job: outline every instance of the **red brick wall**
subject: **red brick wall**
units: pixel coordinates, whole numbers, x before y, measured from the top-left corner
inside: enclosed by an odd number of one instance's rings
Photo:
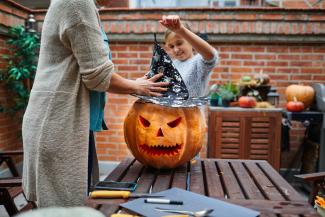
[[[325,3],[324,1],[320,2],[317,0],[273,0],[274,4],[277,5],[281,6],[281,3],[278,2],[282,1],[283,2],[282,5],[283,8],[325,8]],[[265,0],[264,2],[261,0],[241,0],[240,3],[242,5],[256,6],[260,6],[260,4],[264,4],[262,5],[265,6],[271,7],[269,3],[268,5]],[[305,2],[309,2],[309,4],[307,3]]]
[[[218,82],[224,82],[230,79],[235,82],[243,75],[258,73],[261,70],[271,76],[272,85],[276,86],[281,94],[281,106],[285,104],[284,95],[285,87],[292,83],[302,83],[309,84],[313,82],[325,82],[324,70],[325,62],[325,43],[315,43],[318,36],[325,34],[324,11],[310,10],[311,11],[278,9],[255,11],[235,9],[205,10],[201,10],[188,10],[180,16],[190,23],[193,31],[207,33],[213,45],[220,51],[221,61],[213,72],[211,83]],[[152,32],[163,33],[164,29],[157,22],[161,15],[154,15],[150,10],[116,12],[109,10],[104,10],[101,15],[104,26],[112,42],[111,47],[113,54],[113,61],[117,66],[117,72],[132,79],[136,75],[140,76],[149,70],[148,61],[151,57],[151,43],[146,42],[140,43],[129,42],[136,38],[147,37],[152,40]],[[120,160],[131,153],[127,151],[123,136],[123,120],[134,98],[120,95],[109,94],[109,100],[106,110],[106,119],[111,130],[97,134],[98,151],[100,160]],[[291,142],[292,152],[283,154],[282,166],[286,165],[295,152],[302,139],[303,129],[298,122],[291,132]],[[118,39],[129,34],[133,35],[127,42]],[[170,11],[162,9],[162,13],[180,13],[184,11]],[[233,41],[227,42],[227,37],[234,37]],[[294,42],[290,41],[296,37],[302,37]],[[219,42],[218,36],[224,36]],[[205,156],[204,148],[201,156]],[[264,40],[264,35],[269,40]],[[305,42],[310,39],[309,43]]]
[[[7,113],[0,112],[0,150],[16,150],[22,148],[21,135],[21,127],[19,119],[19,116]],[[9,91],[7,90],[2,82],[0,82],[0,104],[5,106],[10,105],[12,96],[11,96]],[[5,43],[5,38],[0,36],[0,70],[3,70],[7,64],[2,57],[3,54],[8,54],[8,49]],[[18,161],[22,160],[19,157]]]
[[[30,12],[31,14],[32,12],[32,11],[19,5],[14,2],[10,0],[5,0],[7,1],[1,1],[0,4],[0,24],[4,25],[5,26],[9,26],[22,25],[24,24],[24,20]]]
[[[309,84],[313,82],[325,82],[325,45],[317,44],[308,45],[290,44],[277,45],[271,44],[214,44],[212,45],[219,50],[221,58],[221,62],[213,71],[210,83],[224,82],[229,80],[236,81],[243,75],[258,73],[261,69],[271,77],[271,84],[277,87],[281,95],[281,106],[285,103],[284,95],[285,87],[292,83],[300,83]],[[107,106],[105,110],[106,119],[111,130],[97,134],[98,153],[101,160],[120,160],[129,154],[126,148],[123,136],[123,120],[127,113],[130,106],[135,98],[123,95],[109,94]],[[117,67],[117,72],[124,76],[131,78],[142,75],[149,70],[149,60],[151,56],[151,49],[152,44],[148,43],[137,44],[131,43],[126,44],[112,43],[111,47],[113,54],[113,61]],[[298,123],[292,133],[291,144],[294,151],[300,143],[303,130]],[[201,156],[205,157],[205,149]]]
[[[324,1],[320,2],[318,1],[320,0],[283,0],[282,7],[285,8],[325,8],[325,3]],[[129,0],[121,0],[117,1],[107,0],[97,0],[98,3],[103,6],[107,8],[120,7],[129,7]],[[241,0],[239,4],[246,6],[262,6],[260,5],[262,1],[258,0]],[[281,5],[278,2],[282,0],[274,0],[275,4]],[[263,6],[269,6],[268,4],[264,4]],[[307,1],[308,2],[310,3],[308,5]]]
[[[319,0],[284,0],[283,3],[283,7],[286,8],[323,8],[324,10],[325,6],[325,2],[323,1],[319,2]],[[309,3],[309,4],[307,3],[308,1]]]
[[[98,4],[101,6],[108,8],[118,7],[118,8],[122,7],[127,8],[129,7],[129,0],[120,0],[116,1],[116,0],[115,1],[109,0],[97,0]]]
[[[0,150],[14,150],[22,148],[21,135],[21,127],[20,122],[21,116],[8,113],[4,113],[0,112]],[[9,2],[0,2],[0,24],[5,27],[20,25],[24,24],[24,18],[28,15],[29,11],[22,7],[18,6],[13,3]],[[7,65],[6,60],[4,60],[3,55],[9,53],[9,48],[5,41],[9,38],[4,33],[0,34],[0,70],[5,70]],[[3,82],[0,82],[0,103],[3,105],[9,105],[13,97],[5,86]]]
[[[272,80],[272,85],[278,87],[283,105],[284,101],[283,93],[287,85],[291,83],[325,82],[325,55],[325,44],[320,42],[325,33],[325,14],[323,10],[253,9],[236,9],[160,9],[162,14],[173,13],[178,13],[191,24],[192,29],[196,32],[207,33],[211,42],[220,52],[221,62],[213,71],[211,83],[231,80],[235,81],[243,75],[257,73],[262,69],[265,73],[269,74]],[[152,53],[151,49],[153,37],[152,32],[158,32],[161,38],[164,29],[157,23],[161,16],[155,14],[153,9],[130,10],[126,9],[103,9],[101,15],[104,27],[110,39],[114,62],[118,73],[129,78],[135,78],[141,76],[148,71]],[[123,132],[123,120],[135,98],[130,96],[113,94],[109,94],[105,114],[110,130],[97,134],[97,140],[99,159],[118,161],[130,154],[126,148]],[[301,127],[293,133],[292,144],[295,149],[301,140]],[[46,11],[33,11],[41,25]],[[202,156],[206,156],[204,150]]]

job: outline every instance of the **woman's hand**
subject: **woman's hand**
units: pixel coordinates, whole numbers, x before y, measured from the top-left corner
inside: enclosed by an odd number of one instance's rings
[[[155,81],[156,81],[164,75],[161,73],[156,75],[151,78],[148,78],[146,75],[142,77],[135,80],[135,85],[136,87],[135,92],[137,95],[156,96],[162,96],[161,92],[167,91],[168,88],[166,88],[169,84],[169,82],[159,82],[155,83]]]
[[[161,24],[172,31],[176,33],[182,29],[183,27],[182,23],[181,25],[180,17],[177,15],[171,15],[165,16],[165,15],[161,18],[163,19],[159,21],[160,23]]]

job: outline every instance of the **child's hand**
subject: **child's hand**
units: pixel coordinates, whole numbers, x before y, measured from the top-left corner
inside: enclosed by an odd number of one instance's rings
[[[182,29],[183,25],[181,24],[180,17],[177,15],[171,15],[165,16],[165,15],[161,18],[163,19],[159,21],[162,25],[174,32],[176,33],[180,30]]]

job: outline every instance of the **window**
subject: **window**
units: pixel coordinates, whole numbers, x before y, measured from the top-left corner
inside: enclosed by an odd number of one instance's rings
[[[236,7],[240,5],[240,0],[199,0],[201,1],[195,0],[130,0],[130,8],[162,8],[183,7],[197,7],[195,8],[202,7]]]
[[[160,7],[164,8],[171,7],[176,7],[176,5],[177,1],[173,0],[130,0],[130,8],[155,8]]]
[[[240,0],[212,0],[210,4],[210,7],[236,7],[240,5]]]

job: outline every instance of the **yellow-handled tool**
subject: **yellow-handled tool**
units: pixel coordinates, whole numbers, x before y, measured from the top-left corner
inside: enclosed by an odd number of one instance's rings
[[[155,195],[144,193],[132,193],[129,191],[120,191],[102,190],[95,190],[90,193],[90,197],[93,198],[125,198],[123,199],[134,197],[164,197],[159,195]]]
[[[124,214],[112,214],[111,217],[140,217],[136,215]],[[189,215],[165,215],[162,217],[189,217]]]
[[[113,214],[109,217],[138,217],[140,216],[136,216],[128,214]],[[190,217],[187,215],[165,215],[167,216],[162,216],[165,217]]]
[[[139,216],[127,214],[113,214],[109,217],[139,217]]]

